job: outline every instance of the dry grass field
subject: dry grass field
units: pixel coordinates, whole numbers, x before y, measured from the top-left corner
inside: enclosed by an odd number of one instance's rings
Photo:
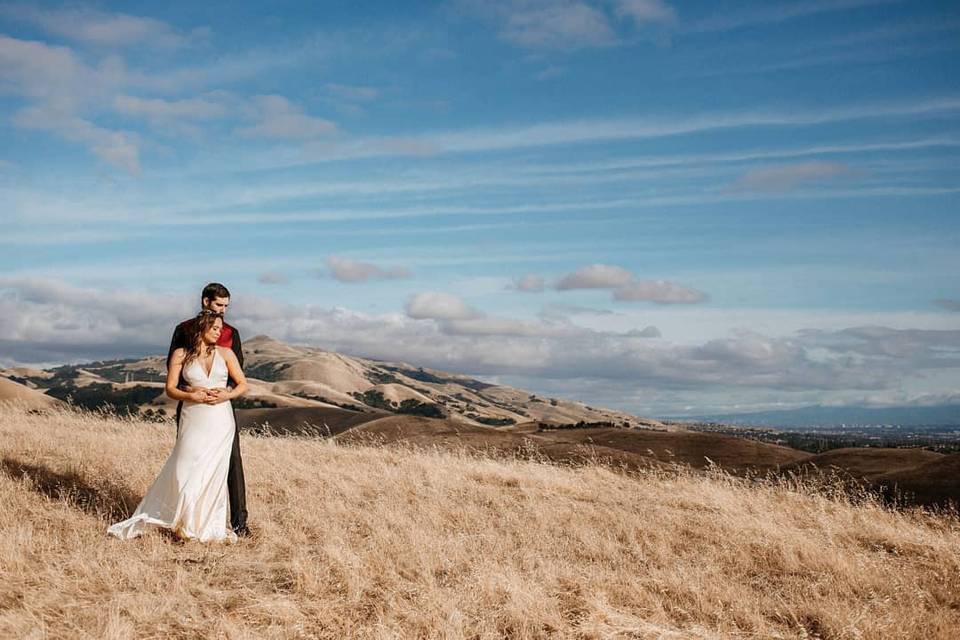
[[[150,423],[55,408],[40,413],[10,403],[0,407],[0,638],[768,638],[943,639],[960,637],[960,523],[954,514],[888,510],[865,494],[849,496],[799,481],[758,481],[682,468],[619,471],[597,464],[569,466],[506,457],[486,458],[471,453],[286,437],[242,437],[253,537],[232,545],[179,544],[159,531],[126,543],[106,536],[107,524],[128,516],[157,472],[175,440],[173,423]]]

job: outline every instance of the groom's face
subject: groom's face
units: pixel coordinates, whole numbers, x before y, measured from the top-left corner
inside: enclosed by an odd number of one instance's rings
[[[219,313],[225,314],[230,304],[230,297],[217,297],[212,299],[208,298],[203,298],[203,308]]]

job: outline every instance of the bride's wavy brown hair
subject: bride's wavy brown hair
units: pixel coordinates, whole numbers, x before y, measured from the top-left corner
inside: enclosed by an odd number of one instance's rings
[[[214,325],[217,319],[223,320],[223,314],[204,309],[188,325],[186,329],[186,342],[188,346],[182,365],[184,369],[191,362],[200,357],[204,345],[203,344],[202,336]]]

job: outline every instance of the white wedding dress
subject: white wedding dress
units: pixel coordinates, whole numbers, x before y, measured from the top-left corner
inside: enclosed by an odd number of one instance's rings
[[[149,524],[169,528],[180,537],[204,542],[213,541],[235,542],[237,537],[228,524],[227,476],[236,425],[231,403],[227,401],[212,405],[184,400],[176,444],[157,477],[131,517],[108,527],[108,533],[122,539],[138,538]],[[183,377],[192,387],[221,388],[227,385],[228,375],[227,365],[216,349],[209,376],[198,359],[190,362],[183,371]]]

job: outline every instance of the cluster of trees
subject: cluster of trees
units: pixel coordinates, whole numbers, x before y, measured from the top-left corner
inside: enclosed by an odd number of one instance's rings
[[[542,422],[538,422],[538,430],[542,431],[560,429],[574,429],[597,428],[608,428],[629,427],[630,423],[625,421],[621,424],[610,421],[603,421],[587,422],[582,420],[575,423],[564,423],[558,424]]]
[[[405,399],[399,404],[386,398],[380,390],[370,389],[362,393],[353,391],[351,395],[367,405],[395,413],[441,418],[446,416],[443,410],[439,405],[432,403],[424,403],[411,398]]]

